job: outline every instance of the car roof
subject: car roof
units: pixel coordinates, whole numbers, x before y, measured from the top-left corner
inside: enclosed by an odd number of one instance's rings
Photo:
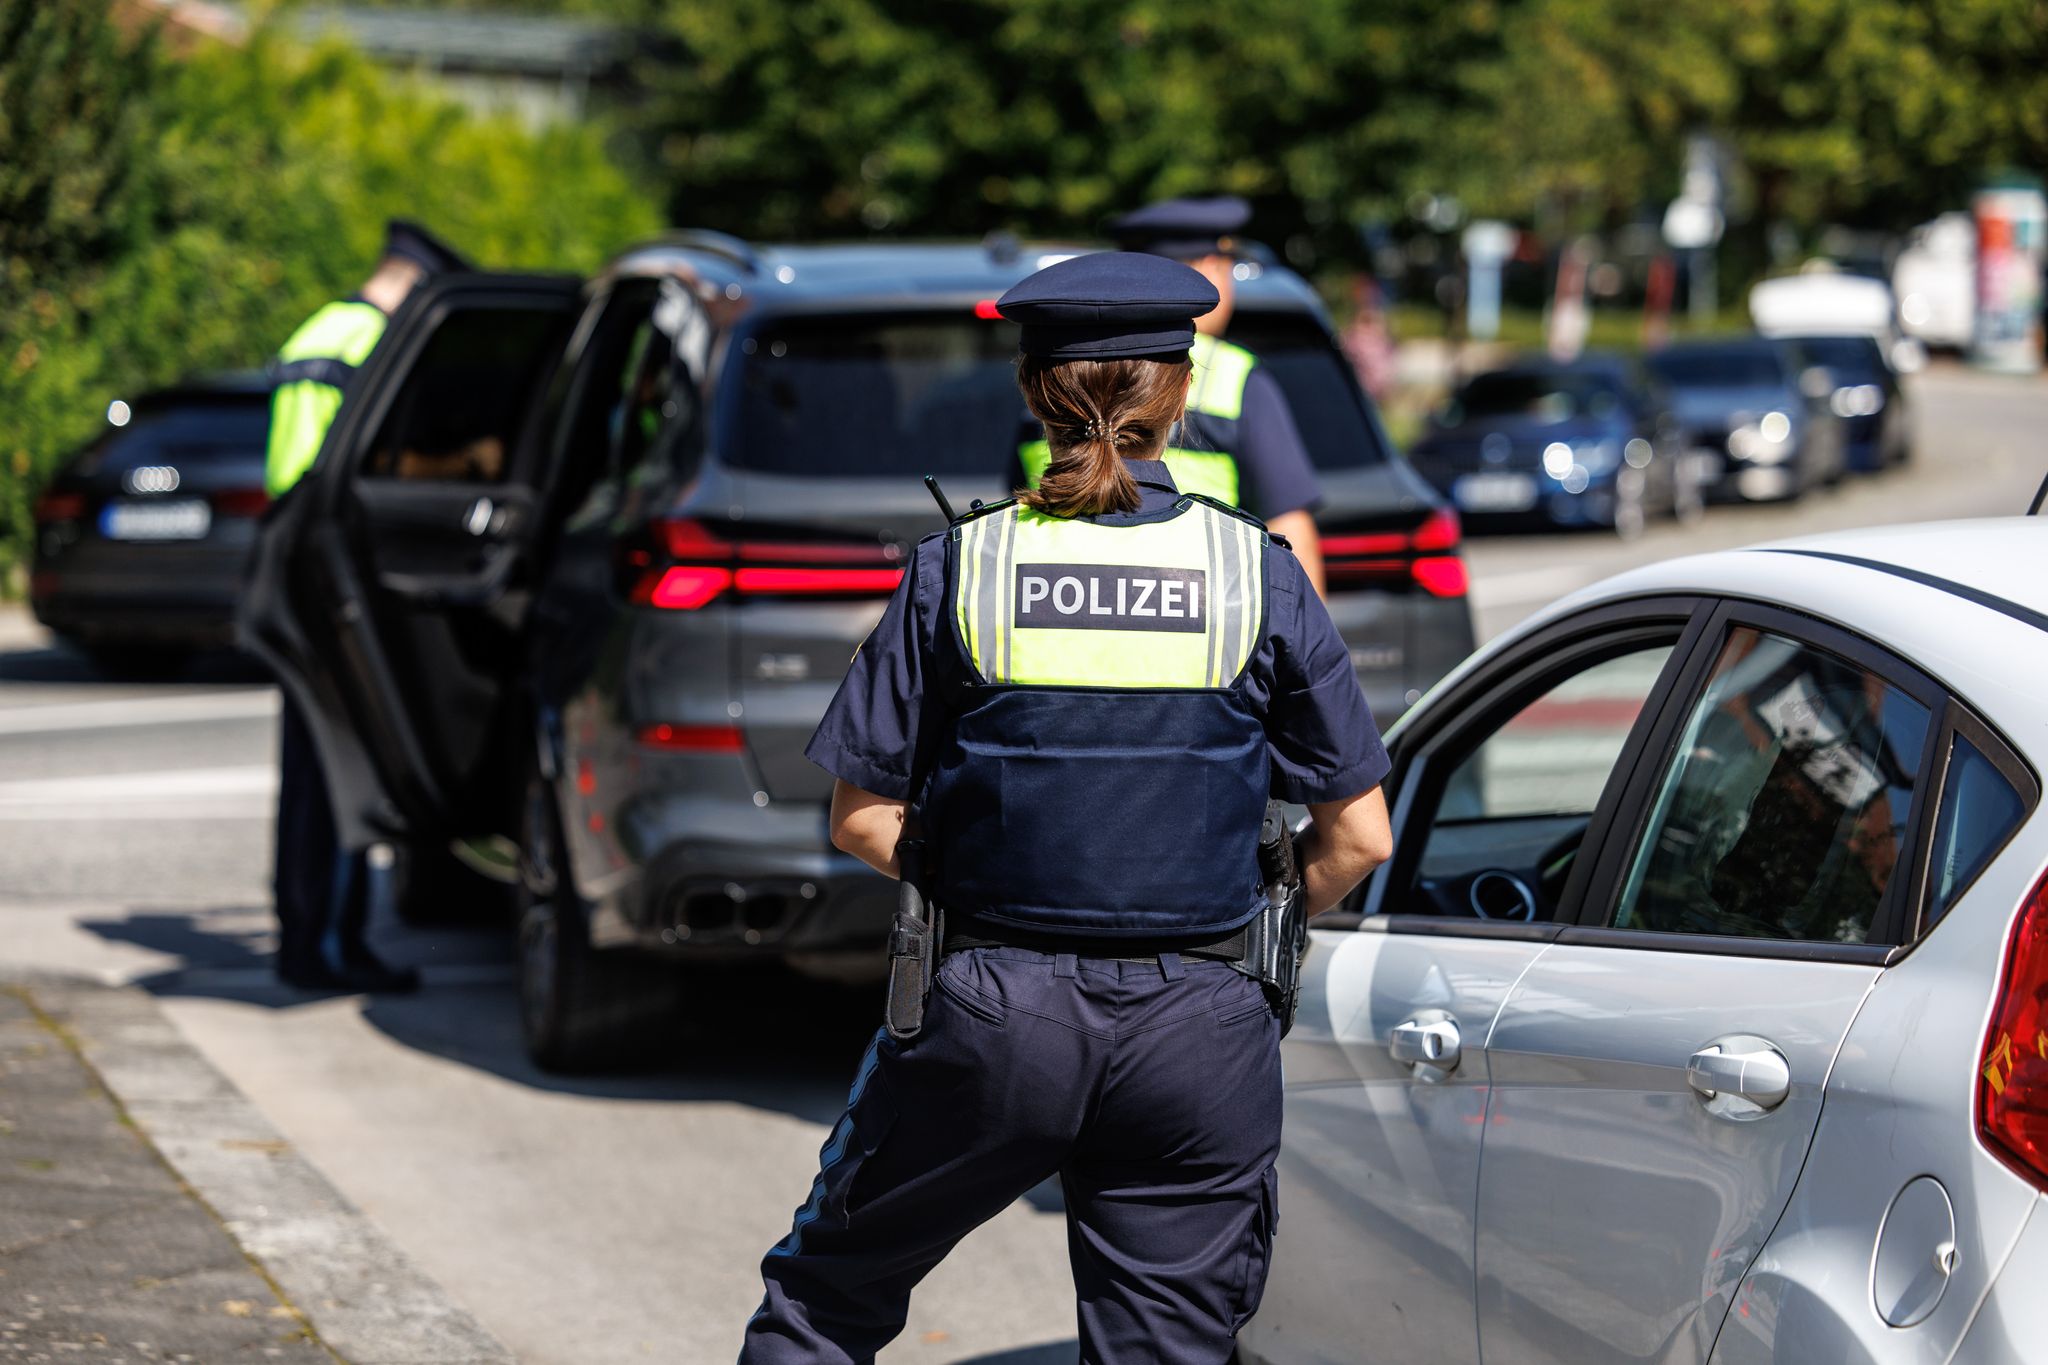
[[[1669,358],[1685,358],[1703,355],[1738,353],[1782,353],[1783,342],[1781,338],[1758,335],[1732,335],[1721,337],[1692,339],[1670,343],[1648,354],[1647,359],[1653,364]]]
[[[265,371],[259,369],[220,372],[188,376],[168,385],[143,392],[135,401],[137,406],[158,407],[190,402],[218,402],[222,400],[247,400],[266,399],[275,387],[273,380]]]
[[[1476,660],[1553,622],[1604,603],[1666,594],[1705,595],[1750,599],[1818,617],[1875,641],[1951,687],[2016,737],[2026,733],[2035,762],[2048,764],[2048,733],[2034,680],[2048,667],[2048,517],[2016,516],[1885,526],[1823,534],[1662,561],[1626,572],[1564,597],[1481,649]]]
[[[729,297],[753,296],[757,300],[796,307],[841,301],[868,307],[913,304],[932,298],[992,299],[1040,268],[1075,255],[1109,249],[1105,244],[1078,242],[1022,242],[998,238],[982,242],[944,241],[893,241],[828,244],[753,243],[719,233],[681,232],[624,251],[608,268],[605,276],[670,274],[680,267],[725,287]],[[1247,277],[1238,281],[1238,305],[1254,310],[1321,311],[1316,294],[1298,274],[1270,259],[1246,260]]]

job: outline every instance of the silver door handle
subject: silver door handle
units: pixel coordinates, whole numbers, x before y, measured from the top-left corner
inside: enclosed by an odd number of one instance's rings
[[[1774,1108],[1788,1097],[1791,1081],[1788,1062],[1781,1053],[1767,1046],[1738,1051],[1727,1051],[1719,1044],[1713,1044],[1692,1055],[1687,1066],[1687,1082],[1703,1099],[1713,1100],[1724,1094],[1736,1095],[1766,1110]]]
[[[1461,1055],[1461,1036],[1456,1021],[1449,1019],[1422,1020],[1412,1019],[1393,1027],[1389,1039],[1389,1052],[1395,1061],[1406,1064],[1426,1064],[1448,1072],[1457,1066]]]

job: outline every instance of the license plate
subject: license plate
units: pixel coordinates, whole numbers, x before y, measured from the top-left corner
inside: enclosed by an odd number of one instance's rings
[[[210,531],[212,511],[206,502],[199,500],[153,501],[119,501],[108,504],[101,513],[100,530],[107,539],[130,541],[165,541],[202,539]]]
[[[1536,505],[1538,494],[1536,482],[1532,476],[1516,473],[1488,473],[1469,475],[1458,479],[1453,486],[1453,497],[1461,509],[1472,512],[1512,512],[1528,510]]]

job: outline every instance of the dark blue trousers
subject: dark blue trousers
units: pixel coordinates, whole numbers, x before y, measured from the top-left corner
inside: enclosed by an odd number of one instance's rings
[[[981,948],[952,955],[941,965],[921,1034],[906,1044],[880,1033],[863,1058],[850,1097],[821,1154],[821,1171],[788,1236],[764,1258],[765,1302],[747,1327],[742,1362],[867,1362],[903,1328],[912,1290],[964,1235],[1054,1173],[1063,1179],[1082,1362],[1224,1362],[1261,1295],[1277,1213],[1274,1169],[1282,1124],[1277,1022],[1259,985],[1222,963],[1168,956],[1158,963],[1088,959],[1009,948]]]
[[[324,774],[310,731],[287,694],[282,707],[273,889],[280,930],[278,965],[288,975],[342,969],[365,938],[369,907],[367,858],[340,848]]]

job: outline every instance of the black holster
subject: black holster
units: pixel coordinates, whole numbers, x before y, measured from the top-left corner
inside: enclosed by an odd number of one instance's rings
[[[1239,969],[1262,983],[1278,1017],[1282,1038],[1291,1030],[1298,1009],[1301,971],[1307,944],[1307,920],[1302,879],[1295,852],[1294,837],[1287,824],[1285,806],[1270,800],[1262,824],[1258,849],[1259,865],[1267,902],[1266,909],[1246,926],[1246,955]]]
[[[899,900],[889,939],[889,972],[885,1019],[888,1034],[902,1041],[914,1038],[921,1030],[926,1002],[942,951],[943,915],[927,898],[926,844],[922,839],[902,839],[896,849],[899,866]]]

